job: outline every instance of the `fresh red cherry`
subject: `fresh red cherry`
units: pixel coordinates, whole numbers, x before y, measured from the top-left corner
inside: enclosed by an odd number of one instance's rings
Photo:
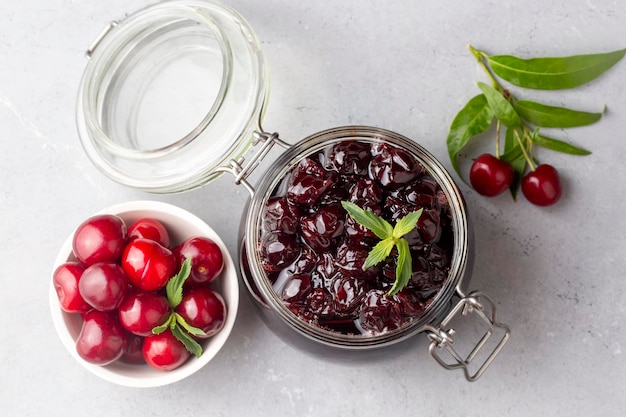
[[[142,352],[144,359],[149,365],[158,370],[166,371],[170,371],[179,367],[190,357],[190,353],[178,339],[168,329],[159,334],[150,335],[145,338],[143,343]]]
[[[178,265],[182,265],[183,261],[188,258],[191,260],[191,274],[185,282],[186,287],[208,285],[217,279],[223,268],[224,264],[223,254],[219,246],[211,239],[204,237],[194,237],[188,239],[173,250],[178,261]]]
[[[176,273],[176,260],[172,252],[155,241],[143,238],[137,238],[127,244],[122,255],[121,265],[131,284],[142,291],[156,291],[164,287],[169,279]]]
[[[471,167],[469,176],[472,187],[481,195],[491,197],[496,196],[500,194],[510,187],[514,179],[515,173],[511,165],[506,162],[501,160],[490,154],[483,154],[475,159]]]
[[[84,299],[81,295],[79,289],[79,281],[85,269],[83,265],[77,262],[66,262],[59,266],[53,273],[53,283],[62,309],[67,312],[74,313],[86,312],[92,308]]]
[[[102,365],[108,364],[116,360],[122,356],[126,343],[126,333],[120,324],[115,315],[96,310],[92,310],[84,314],[82,327],[76,343],[76,349],[78,354],[85,360],[93,364]]]
[[[538,165],[535,170],[530,172],[522,179],[521,186],[522,191],[527,200],[536,205],[541,206],[548,206],[556,203],[561,198],[561,186],[558,171],[550,165],[546,164]]]
[[[224,326],[227,312],[226,305],[221,295],[214,291],[206,287],[196,287],[188,290],[184,293],[180,304],[176,307],[175,311],[183,317],[188,324],[204,331],[205,335],[196,336],[202,338],[206,338],[214,335],[220,331]]]
[[[128,285],[128,280],[123,270],[119,265],[112,263],[97,263],[87,268],[83,273],[78,285],[80,293],[84,300],[97,310],[107,312],[115,310],[120,304],[125,296]]]
[[[126,242],[127,232],[127,228],[124,222],[120,217],[114,215],[106,214],[91,217],[83,222],[76,230],[73,237],[73,251],[77,259],[84,264],[88,266],[100,262],[118,262],[121,256]]]
[[[128,331],[136,335],[145,336],[152,334],[152,329],[165,323],[170,316],[171,310],[167,298],[157,293],[132,291],[125,296],[118,309],[118,313],[121,324]]]
[[[150,218],[142,218],[131,224],[128,229],[128,236],[129,240],[140,238],[144,238],[156,241],[164,247],[169,248],[170,242],[169,233],[163,224],[158,220]]]

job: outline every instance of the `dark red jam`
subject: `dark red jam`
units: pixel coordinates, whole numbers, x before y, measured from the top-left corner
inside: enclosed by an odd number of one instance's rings
[[[355,141],[345,141],[331,145],[303,159],[284,176],[266,203],[263,212],[259,248],[263,269],[283,303],[300,318],[325,329],[346,334],[377,334],[396,329],[421,316],[448,276],[454,242],[448,201],[439,184],[410,153],[388,144],[373,144]],[[391,297],[385,295],[395,281],[395,249],[387,260],[364,271],[362,267],[368,253],[379,240],[373,233],[354,221],[340,205],[343,200],[352,202],[381,216],[392,224],[410,212],[424,208],[416,228],[405,237],[409,243],[413,262],[411,280],[402,291]]]

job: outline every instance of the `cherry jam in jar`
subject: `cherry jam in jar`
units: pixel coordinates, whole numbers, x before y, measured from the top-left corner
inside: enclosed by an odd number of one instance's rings
[[[266,324],[285,341],[302,350],[324,358],[358,362],[389,358],[389,350],[406,349],[412,336],[424,332],[430,340],[429,354],[446,369],[463,369],[468,380],[473,381],[480,377],[507,341],[510,333],[508,327],[497,322],[494,303],[484,294],[478,291],[468,292],[474,249],[473,235],[463,196],[447,171],[429,152],[414,141],[394,132],[374,127],[344,126],[316,133],[292,145],[281,142],[276,134],[258,134],[269,144],[274,140],[287,149],[274,161],[254,187],[244,181],[252,196],[242,220],[239,260],[242,277]],[[423,212],[415,230],[406,235],[413,260],[411,279],[403,290],[392,297],[385,295],[395,279],[394,253],[378,266],[362,270],[363,258],[376,241],[374,236],[351,219],[340,205],[340,201],[351,201],[380,215],[392,224],[409,212],[422,208]],[[484,335],[466,357],[454,349],[453,319],[473,313],[488,327]],[[486,347],[490,340],[496,344]]]
[[[443,286],[449,273],[454,241],[449,203],[439,184],[420,162],[409,153],[392,144],[355,141],[341,141],[327,146],[304,158],[288,171],[273,190],[262,211],[262,225],[257,249],[267,278],[283,304],[301,319],[319,328],[351,335],[375,335],[400,328],[421,316]],[[384,218],[392,225],[411,212],[423,210],[415,228],[405,236],[411,252],[412,274],[407,286],[394,296],[387,295],[396,278],[397,254],[395,250],[386,260],[366,270],[362,268],[369,253],[380,240],[374,233],[356,222],[341,205],[341,201],[349,201]]]

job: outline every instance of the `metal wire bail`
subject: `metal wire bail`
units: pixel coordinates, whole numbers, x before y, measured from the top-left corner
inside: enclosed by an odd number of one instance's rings
[[[510,329],[505,325],[496,321],[496,307],[492,300],[486,295],[480,292],[476,291],[461,299],[445,318],[439,327],[428,327],[428,336],[431,341],[429,348],[430,355],[442,366],[447,369],[463,369],[467,381],[476,381],[482,375],[502,349],[510,337]],[[463,316],[467,316],[473,313],[485,322],[488,327],[482,337],[465,358],[460,355],[454,347],[454,341],[455,329],[446,329],[449,324],[459,313]],[[500,339],[496,345],[476,371],[472,373],[470,367],[478,354],[492,337],[496,337],[501,334]],[[441,354],[445,350],[453,360],[452,362],[444,360]],[[486,312],[485,306],[489,307]]]
[[[260,129],[253,132],[253,138],[252,147],[262,144],[260,148],[253,154],[246,163],[245,155],[236,160],[231,160],[229,166],[216,169],[217,172],[228,172],[235,176],[235,182],[237,185],[241,184],[247,189],[251,196],[255,194],[255,189],[247,180],[247,178],[263,159],[271,149],[276,144],[286,149],[290,148],[291,145],[279,138],[278,132],[269,133]]]

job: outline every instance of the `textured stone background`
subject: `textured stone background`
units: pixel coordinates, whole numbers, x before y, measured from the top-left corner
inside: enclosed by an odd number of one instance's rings
[[[476,231],[476,257],[472,287],[484,290],[496,300],[500,319],[512,327],[511,341],[480,381],[467,384],[461,373],[442,370],[428,355],[428,338],[419,334],[397,358],[358,366],[334,363],[307,356],[286,344],[265,327],[243,290],[237,324],[224,350],[202,371],[176,385],[153,389],[126,389],[98,379],[78,365],[60,343],[50,320],[48,290],[52,264],[63,240],[82,219],[111,204],[142,198],[172,202],[208,220],[235,255],[238,227],[248,193],[224,177],[196,191],[175,195],[151,195],[112,183],[92,166],[79,145],[75,124],[76,93],[85,63],[84,50],[109,21],[122,18],[148,3],[144,0],[43,0],[35,2],[0,1],[0,124],[3,147],[0,153],[0,255],[2,259],[0,321],[0,408],[5,416],[349,416],[619,416],[626,407],[625,319],[626,265],[625,174],[626,62],[622,62],[604,77],[576,90],[552,93],[518,92],[519,96],[591,111],[607,106],[605,117],[596,125],[554,134],[595,152],[583,158],[542,151],[538,156],[561,170],[565,195],[558,205],[548,209],[535,208],[522,199],[516,204],[506,195],[491,199],[480,198],[460,180]],[[450,169],[445,140],[453,115],[478,91],[474,82],[487,80],[466,47],[468,43],[494,54],[514,54],[522,57],[568,55],[626,48],[626,2],[606,0],[448,1],[338,1],[234,0],[229,3],[247,18],[261,39],[272,77],[271,98],[264,126],[291,142],[328,127],[349,124],[375,125],[397,131],[424,145]]]

